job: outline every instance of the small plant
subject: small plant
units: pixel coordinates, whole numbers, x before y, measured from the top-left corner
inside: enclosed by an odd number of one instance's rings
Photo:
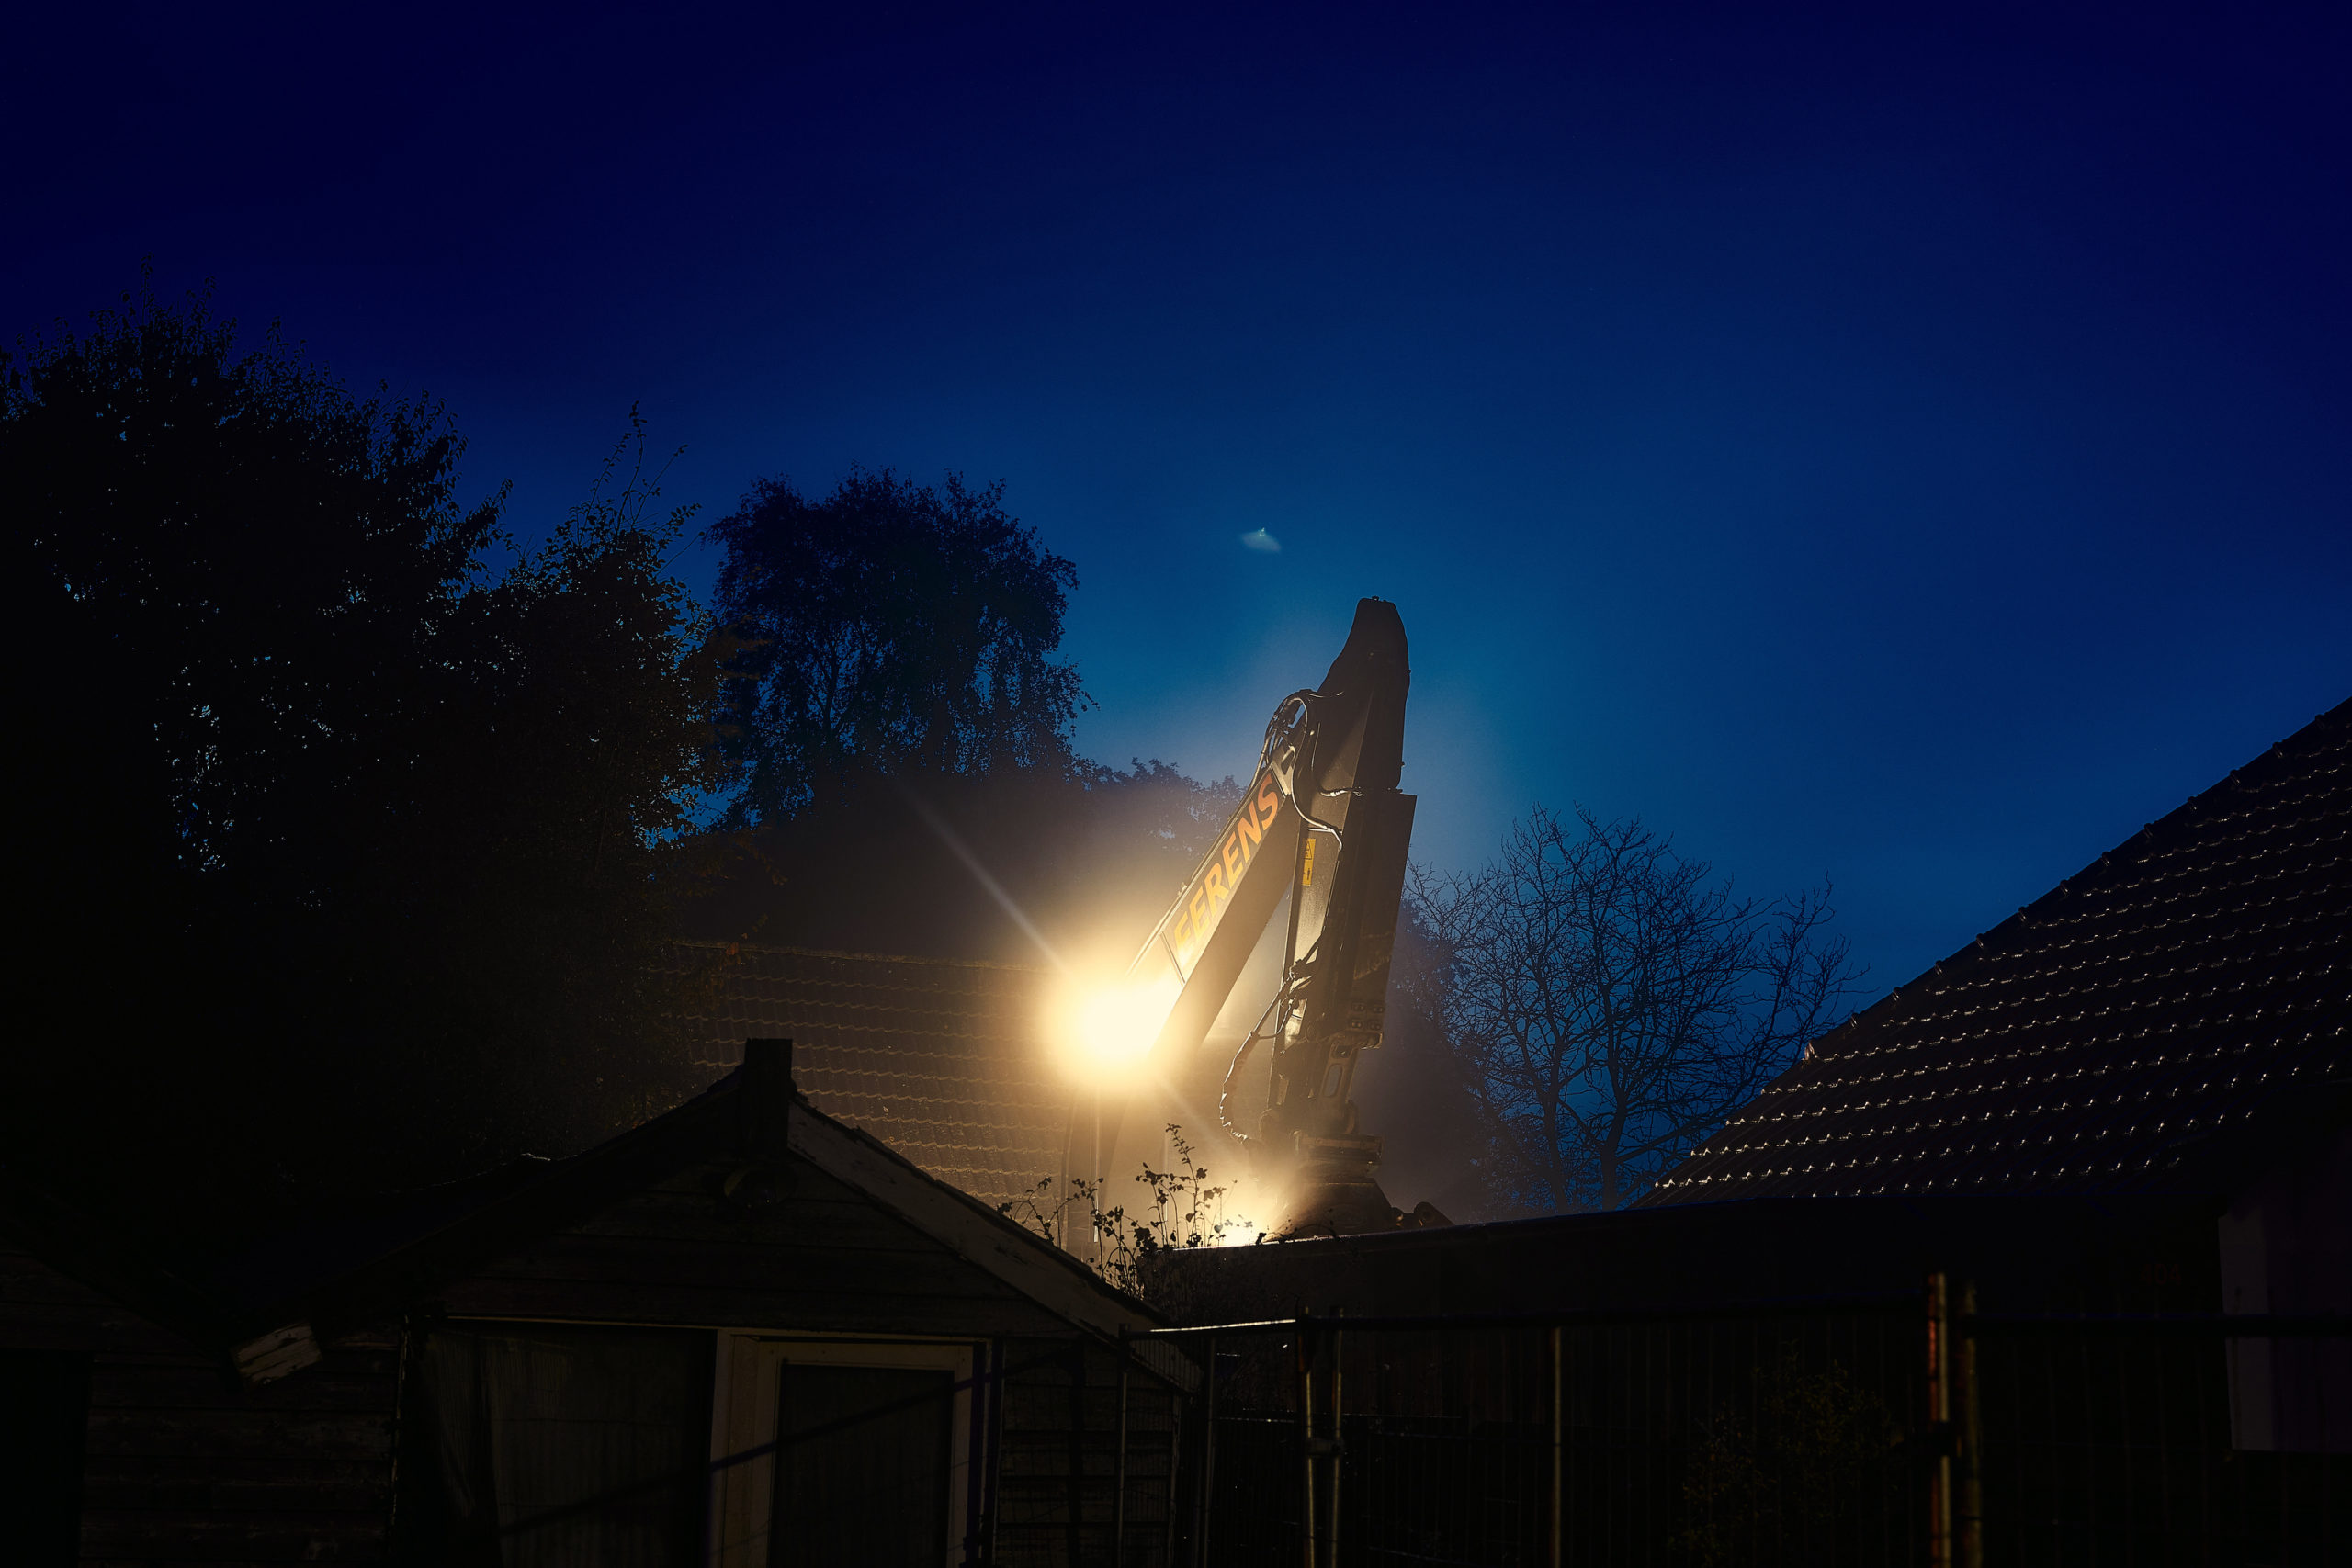
[[[1056,1178],[1047,1175],[1015,1199],[999,1205],[999,1212],[1065,1250],[1073,1250],[1069,1235],[1074,1225],[1069,1215],[1073,1207],[1080,1211],[1076,1225],[1087,1227],[1099,1235],[1105,1219],[1119,1215],[1115,1209],[1106,1215],[1098,1203],[1099,1186],[1082,1178],[1071,1178],[1067,1194],[1055,1199]]]
[[[1193,1248],[1222,1245],[1225,1235],[1249,1230],[1250,1221],[1226,1213],[1224,1200],[1227,1187],[1208,1185],[1210,1171],[1196,1163],[1197,1155],[1179,1123],[1165,1126],[1177,1160],[1175,1169],[1155,1172],[1147,1161],[1136,1180],[1150,1189],[1150,1219],[1134,1225],[1139,1249],[1148,1251],[1168,1248]]]
[[[1069,1180],[1067,1193],[1056,1198],[1057,1179],[1046,1176],[1021,1196],[999,1206],[1001,1213],[1083,1260],[1108,1282],[1131,1293],[1143,1294],[1145,1260],[1159,1251],[1218,1246],[1226,1235],[1250,1230],[1249,1221],[1225,1213],[1226,1187],[1209,1185],[1210,1174],[1177,1123],[1166,1127],[1177,1160],[1172,1169],[1156,1170],[1147,1162],[1134,1180],[1147,1187],[1149,1194],[1133,1218],[1125,1205],[1102,1206],[1102,1183],[1078,1177]]]
[[[1703,1426],[1681,1489],[1686,1519],[1675,1540],[1697,1568],[1756,1562],[1761,1542],[1793,1549],[1794,1560],[1821,1561],[1829,1543],[1850,1528],[1858,1515],[1881,1505],[1899,1483],[1903,1436],[1883,1400],[1855,1384],[1841,1364],[1808,1373],[1792,1352],[1757,1373],[1753,1422],[1728,1406]]]

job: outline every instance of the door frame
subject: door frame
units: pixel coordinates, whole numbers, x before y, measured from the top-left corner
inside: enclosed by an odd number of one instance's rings
[[[979,1348],[974,1341],[762,1330],[719,1330],[715,1359],[711,1451],[713,1469],[708,1554],[709,1568],[768,1568],[775,1468],[774,1452],[718,1469],[719,1461],[776,1441],[782,1370],[786,1363],[946,1371],[956,1386],[951,1411],[946,1507],[948,1540],[940,1568],[960,1568],[966,1558],[967,1516],[973,1497],[973,1375]]]

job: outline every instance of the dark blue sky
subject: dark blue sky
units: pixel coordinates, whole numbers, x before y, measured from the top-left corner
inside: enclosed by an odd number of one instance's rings
[[[224,25],[181,7],[11,40],[0,323],[9,336],[112,300],[151,254],[164,292],[215,277],[221,307],[256,327],[273,316],[354,383],[440,394],[472,440],[468,473],[482,491],[509,478],[526,530],[560,514],[639,401],[658,442],[688,446],[669,491],[716,516],[760,473],[824,489],[853,462],[1008,481],[1008,503],[1081,570],[1067,642],[1097,700],[1080,741],[1106,761],[1157,754],[1201,775],[1246,769],[1272,699],[1321,675],[1360,593],[1395,598],[1415,643],[1407,784],[1421,792],[1419,856],[1466,866],[1532,799],[1644,816],[1763,893],[1828,874],[1874,987],[1902,980],[2352,691],[2352,62],[2345,9],[1917,14],[1920,9],[1023,8],[1013,17],[867,6],[679,17],[582,8],[544,17],[384,7],[356,22],[308,7]]]

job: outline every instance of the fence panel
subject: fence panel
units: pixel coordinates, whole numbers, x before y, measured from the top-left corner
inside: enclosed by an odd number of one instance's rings
[[[1948,1404],[1931,1394],[1929,1295],[1505,1320],[1316,1320],[1181,1331],[1211,1367],[1206,1392],[1175,1434],[1178,1508],[1167,1526],[1175,1562],[1242,1568],[1710,1568],[1724,1563],[2063,1568],[2299,1568],[2352,1561],[2352,1456],[2233,1450],[2222,1337],[2233,1329],[2219,1319],[2136,1337],[2122,1318],[1973,1326],[1956,1293],[1941,1346],[1973,1345],[1951,1363]],[[1970,1528],[1968,1497],[1981,1495],[1981,1536]],[[1939,1484],[1952,1528],[1935,1531]]]
[[[2352,1454],[2256,1451],[2233,1448],[2222,1325],[2178,1325],[2194,1332],[2154,1334],[2132,1319],[2030,1324],[2034,1333],[1985,1333],[1977,1350],[1985,1562],[2031,1568],[2312,1568],[2352,1561]]]

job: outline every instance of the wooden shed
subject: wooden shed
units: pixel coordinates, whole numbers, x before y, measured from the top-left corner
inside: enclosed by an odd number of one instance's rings
[[[1197,1374],[1173,1348],[1125,1339],[1158,1320],[1062,1253],[865,1135],[817,1112],[793,1089],[785,1042],[753,1042],[741,1066],[696,1100],[575,1158],[524,1165],[277,1241],[201,1280],[184,1279],[107,1241],[103,1227],[20,1179],[6,1188],[0,1221],[0,1373],[6,1388],[0,1528],[25,1562],[391,1561],[441,1563],[1064,1563],[1164,1561],[1171,1536],[1178,1404]]]

